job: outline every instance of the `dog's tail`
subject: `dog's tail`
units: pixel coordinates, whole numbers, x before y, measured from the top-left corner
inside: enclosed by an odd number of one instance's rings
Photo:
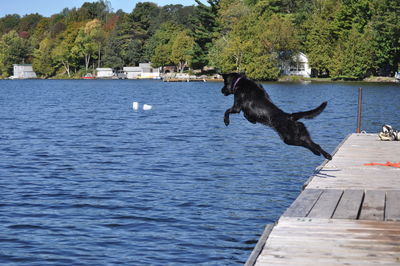
[[[324,110],[327,105],[327,102],[323,102],[320,106],[312,110],[307,111],[303,112],[299,112],[293,113],[289,115],[292,120],[296,121],[303,118],[306,119],[311,119],[317,116]]]

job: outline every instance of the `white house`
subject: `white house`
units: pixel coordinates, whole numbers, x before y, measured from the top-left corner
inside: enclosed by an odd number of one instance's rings
[[[145,79],[159,79],[160,77],[160,72],[159,68],[153,68],[151,67],[151,63],[140,63],[139,66],[142,70],[142,72],[141,77]]]
[[[31,64],[14,64],[13,67],[13,76],[9,77],[12,79],[28,79],[37,78],[36,73],[34,72]]]
[[[100,78],[112,78],[114,75],[113,69],[111,68],[96,68],[97,76],[95,77]]]
[[[283,75],[294,76],[310,77],[311,75],[311,68],[310,68],[308,63],[308,59],[305,54],[300,52],[292,57],[292,60],[287,61],[281,63],[281,70]]]
[[[123,70],[125,73],[128,79],[160,79],[160,69],[151,67],[151,63],[140,63],[138,67],[124,67]]]
[[[141,75],[142,69],[139,67],[123,67],[123,71],[128,79],[139,79]]]

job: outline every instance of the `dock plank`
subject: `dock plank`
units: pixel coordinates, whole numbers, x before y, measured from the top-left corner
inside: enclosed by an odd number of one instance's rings
[[[360,207],[362,203],[364,191],[362,190],[346,190],[343,194],[335,211],[333,215],[334,220],[335,219],[357,219],[358,217]]]
[[[307,217],[316,218],[331,218],[334,212],[343,193],[343,191],[341,190],[324,190],[323,192],[314,206],[311,210]]]
[[[299,196],[286,211],[283,215],[283,216],[294,217],[306,217],[318,199],[322,192],[322,190],[318,189],[305,189]]]
[[[385,191],[366,191],[365,193],[364,200],[362,205],[359,219],[366,220],[383,220],[384,218],[385,202]]]
[[[395,190],[397,191],[388,191],[386,194],[385,217],[385,220],[390,221],[400,221],[400,190]]]

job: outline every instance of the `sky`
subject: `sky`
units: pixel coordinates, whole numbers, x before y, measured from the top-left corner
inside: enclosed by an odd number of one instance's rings
[[[71,8],[75,7],[79,8],[85,2],[97,2],[93,0],[27,0],[0,0],[0,17],[3,17],[8,14],[18,14],[22,16],[28,14],[34,13],[38,13],[44,16],[48,17],[54,14],[61,12],[65,8]],[[138,2],[153,2],[160,6],[171,4],[194,5],[197,3],[193,0],[109,0],[114,11],[121,9],[126,12],[130,13]],[[207,3],[204,0],[203,3]]]

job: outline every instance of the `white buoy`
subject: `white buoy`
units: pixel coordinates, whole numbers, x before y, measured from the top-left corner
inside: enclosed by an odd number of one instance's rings
[[[139,102],[133,102],[132,107],[133,107],[133,111],[134,109],[135,111],[139,109]]]
[[[143,110],[151,110],[152,108],[152,106],[147,104],[144,104],[143,106]]]

